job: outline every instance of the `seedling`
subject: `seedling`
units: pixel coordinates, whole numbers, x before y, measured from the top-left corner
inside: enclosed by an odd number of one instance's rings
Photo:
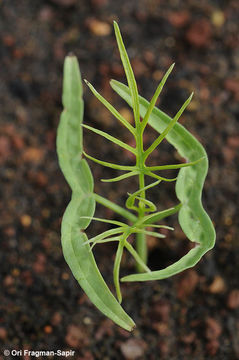
[[[120,287],[120,281],[125,282],[158,280],[167,278],[195,265],[207,251],[213,247],[215,242],[215,230],[209,217],[202,206],[201,199],[202,190],[208,167],[207,153],[197,139],[178,123],[180,117],[192,99],[192,93],[172,119],[154,106],[168,77],[173,69],[174,64],[170,66],[156,90],[150,102],[139,96],[133,71],[116,21],[114,26],[117,43],[127,80],[128,86],[114,80],[110,82],[113,89],[132,107],[135,121],[134,126],[127,121],[123,116],[86,81],[90,89],[98,99],[115,117],[124,126],[128,129],[135,141],[135,147],[130,146],[119,139],[83,123],[83,107],[81,75],[76,57],[72,55],[66,57],[64,65],[63,94],[63,102],[64,110],[61,116],[57,137],[57,149],[60,166],[68,183],[72,190],[72,198],[65,212],[62,223],[62,243],[64,256],[75,277],[88,296],[98,309],[124,329],[131,331],[135,326],[134,322],[125,312],[121,306],[122,297]],[[152,271],[147,267],[147,246],[146,239],[147,235],[163,238],[165,236],[156,230],[162,228],[173,229],[157,222],[177,212],[179,223],[186,236],[196,245],[190,251],[179,260],[162,270]],[[103,166],[125,172],[111,179],[104,179],[105,182],[117,182],[134,176],[138,177],[139,188],[133,194],[129,194],[124,208],[94,192],[94,182],[90,168],[85,158]],[[101,136],[134,154],[135,158],[135,165],[129,166],[116,164],[97,159],[84,152],[82,131],[83,127]],[[108,288],[96,264],[93,253],[93,247],[97,244],[105,243],[111,241],[117,242],[117,249],[114,263],[113,276],[117,299]],[[155,204],[147,199],[147,191],[165,181],[176,182],[175,189],[179,203],[169,209],[158,211]],[[146,161],[152,152],[159,146],[163,139],[167,139],[187,162],[173,165],[147,166]],[[137,265],[137,273],[128,275],[120,279],[120,267],[123,254],[126,250],[133,256]],[[94,217],[96,202],[120,214],[125,221],[117,221]],[[92,221],[99,221],[114,225],[114,227],[98,235],[88,239],[85,231]],[[151,126],[160,134],[148,148],[144,150],[143,135],[147,125]],[[178,177],[169,179],[162,176],[162,172],[167,169],[179,169]],[[128,240],[131,234],[135,234],[136,244],[132,245]],[[154,179],[149,185],[145,186],[145,176]]]

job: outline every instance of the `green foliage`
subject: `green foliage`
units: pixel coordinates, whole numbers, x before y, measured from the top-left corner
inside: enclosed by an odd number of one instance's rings
[[[121,306],[122,297],[120,288],[120,265],[125,248],[135,260],[137,268],[137,273],[123,277],[121,281],[140,281],[157,280],[169,277],[195,265],[206,252],[214,246],[215,238],[215,232],[210,219],[202,206],[201,199],[202,190],[208,167],[207,155],[201,144],[181,125],[177,123],[180,117],[190,102],[193,94],[188,98],[177,113],[172,119],[155,107],[156,102],[168,77],[173,69],[174,64],[169,68],[156,90],[150,103],[139,96],[134,74],[122,39],[118,25],[114,22],[115,34],[127,80],[128,86],[112,80],[110,85],[133,109],[135,122],[134,127],[105,99],[86,81],[87,85],[98,99],[130,132],[135,140],[135,148],[129,145],[105,132],[83,124],[83,107],[81,78],[77,59],[73,56],[67,56],[64,66],[63,101],[64,110],[61,116],[57,137],[57,149],[60,165],[66,179],[72,190],[72,198],[65,212],[62,223],[62,243],[64,256],[76,279],[97,308],[119,325],[129,331],[133,329],[135,323],[124,311]],[[166,237],[156,230],[161,228],[174,229],[157,223],[157,222],[177,212],[181,227],[189,240],[195,243],[195,247],[178,261],[164,269],[157,271],[151,271],[147,265],[147,250],[146,239],[147,235],[153,236],[160,239]],[[138,176],[139,188],[133,194],[129,194],[124,208],[95,193],[92,175],[88,164],[82,155],[100,165],[125,172],[115,177],[101,181],[113,182],[120,181],[133,176]],[[82,127],[129,151],[135,155],[135,165],[130,166],[120,165],[94,158],[83,151]],[[97,244],[105,243],[112,241],[118,244],[114,263],[113,276],[118,302],[104,281],[95,262],[92,249]],[[176,181],[176,193],[179,203],[172,208],[157,212],[157,206],[146,198],[146,192],[152,188],[157,186],[163,181]],[[146,160],[150,155],[160,144],[164,138],[171,143],[182,157],[188,159],[186,163],[151,167],[146,165]],[[94,217],[96,203],[106,206],[123,217],[126,222],[98,218]],[[99,221],[114,225],[115,227],[89,239],[84,231],[92,221]],[[153,127],[159,134],[155,141],[144,151],[143,136],[147,124]],[[157,173],[168,169],[179,169],[178,177],[170,179],[166,178]],[[128,240],[133,233],[136,238],[136,249]],[[144,181],[146,176],[157,180],[146,186]]]
[[[85,292],[98,309],[120,326],[130,331],[134,326],[133,320],[126,314],[109,289],[99,271],[89,244],[87,244],[87,236],[83,230],[87,228],[90,223],[95,210],[95,200],[93,190],[93,178],[89,167],[85,159],[82,159],[82,130],[81,125],[83,118],[83,107],[81,78],[78,63],[76,57],[72,56],[68,56],[65,61],[64,68],[63,97],[64,112],[62,113],[57,135],[57,149],[59,161],[62,171],[72,190],[72,198],[64,214],[62,222],[62,244],[64,256],[73,274]]]

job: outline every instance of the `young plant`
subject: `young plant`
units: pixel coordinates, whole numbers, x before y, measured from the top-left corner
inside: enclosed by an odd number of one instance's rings
[[[64,65],[63,94],[63,109],[57,135],[57,149],[60,166],[65,177],[72,190],[72,198],[65,212],[62,222],[62,243],[64,256],[75,277],[85,292],[98,309],[124,329],[131,331],[135,326],[134,322],[125,312],[121,306],[122,297],[120,289],[120,281],[125,282],[158,280],[167,278],[195,265],[207,251],[213,247],[215,242],[215,230],[209,217],[202,206],[201,199],[202,190],[208,167],[207,155],[201,144],[181,125],[177,122],[191,100],[193,95],[192,93],[172,119],[154,106],[174,65],[170,66],[157,88],[150,103],[139,95],[134,75],[121,35],[118,25],[114,22],[115,33],[120,55],[126,75],[128,86],[114,80],[110,82],[112,87],[133,109],[135,124],[131,125],[111,104],[98,93],[90,83],[86,82],[93,93],[121,124],[127,128],[135,140],[135,148],[103,131],[91,127],[83,123],[83,107],[81,75],[76,57],[72,55],[66,57]],[[186,236],[196,245],[188,253],[179,260],[162,270],[152,271],[147,267],[147,246],[146,239],[147,235],[164,238],[157,230],[161,228],[174,229],[157,223],[161,220],[178,212],[179,223]],[[138,177],[139,188],[133,194],[129,194],[124,208],[94,192],[94,181],[88,164],[85,157],[100,165],[125,172],[111,179],[101,180],[107,182],[116,182],[134,176]],[[134,154],[135,158],[135,165],[129,166],[116,164],[97,159],[83,152],[83,140],[82,131],[83,127],[101,136]],[[117,298],[110,291],[97,267],[92,250],[94,245],[111,241],[117,242],[117,249],[114,263],[113,276]],[[153,187],[157,186],[164,181],[176,182],[175,189],[179,203],[169,209],[158,211],[155,204],[147,199],[146,192]],[[160,144],[165,138],[171,143],[182,157],[188,159],[186,163],[158,166],[147,166],[146,161],[149,156]],[[137,273],[126,276],[120,279],[120,266],[124,250],[128,251],[136,261],[137,267]],[[120,214],[125,221],[116,221],[94,217],[96,202]],[[99,221],[114,225],[115,227],[89,239],[85,232],[92,220]],[[143,135],[147,125],[151,126],[160,134],[148,148],[144,150]],[[169,179],[162,176],[160,172],[167,169],[179,169],[178,177]],[[135,247],[131,245],[128,239],[131,234],[135,234],[136,240]],[[145,185],[145,176],[155,179],[149,185]]]

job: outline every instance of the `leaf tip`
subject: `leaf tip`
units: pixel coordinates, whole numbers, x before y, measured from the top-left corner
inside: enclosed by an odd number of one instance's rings
[[[200,158],[196,161],[196,164],[201,162],[202,161],[208,157],[204,156]]]
[[[119,28],[118,24],[114,19],[113,24],[115,29],[118,29]]]

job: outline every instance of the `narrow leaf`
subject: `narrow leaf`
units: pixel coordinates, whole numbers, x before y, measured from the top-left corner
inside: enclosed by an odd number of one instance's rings
[[[117,42],[122,62],[125,72],[127,79],[127,80],[131,94],[134,114],[136,126],[138,125],[140,121],[139,108],[139,102],[138,91],[137,86],[132,68],[125,48],[120,31],[118,24],[114,21],[114,28]]]
[[[126,227],[128,227],[128,225],[122,222],[113,220],[106,219],[95,217],[85,216],[81,216],[82,219],[88,219],[97,221],[107,223],[116,225]]]
[[[121,240],[119,242],[116,254],[115,259],[113,271],[113,276],[116,293],[119,303],[123,302],[122,301],[122,296],[120,288],[119,275],[121,259],[122,259],[123,251],[124,246]]]
[[[95,158],[89,155],[83,151],[83,154],[89,159],[103,166],[108,167],[113,169],[122,170],[126,170],[124,171],[130,170],[134,170],[135,168],[135,166],[130,166],[120,165],[103,161]]]
[[[152,171],[146,171],[145,174],[146,175],[150,176],[154,178],[158,179],[162,181],[168,182],[172,182],[177,180],[177,176],[176,178],[166,178],[153,173]]]
[[[93,180],[91,172],[86,160],[81,160],[82,150],[82,130],[81,126],[83,114],[82,87],[79,68],[77,60],[75,56],[67,56],[64,65],[63,96],[63,102],[64,110],[61,117],[57,135],[57,150],[61,168],[72,190],[72,198],[64,214],[62,222],[62,244],[64,256],[74,276],[90,299],[97,308],[117,324],[130,332],[135,326],[133,321],[124,311],[110,291],[99,271],[89,245],[82,247],[82,244],[87,241],[87,235],[81,231],[87,228],[94,214],[95,208],[95,198],[93,192]]]
[[[89,250],[89,246],[82,247],[82,244],[87,241],[87,236],[81,232],[81,228],[79,225],[79,219],[82,213],[87,209],[85,203],[84,197],[79,197],[76,193],[73,197],[65,212],[62,223],[62,243],[64,256],[74,276],[88,296],[97,308],[119,325],[129,331],[133,330],[134,323],[130,317],[126,314],[113,295],[110,291],[100,273],[95,261],[93,254]]]
[[[161,134],[145,152],[144,155],[145,160],[148,157],[152,152],[163,140],[169,132],[174,126],[186,108],[190,102],[193,96],[193,93],[192,93],[182,106],[175,116],[169,124]]]
[[[143,132],[145,127],[146,126],[150,116],[156,103],[159,96],[167,79],[172,71],[175,65],[174,62],[167,71],[157,88],[154,94],[149,106],[145,115],[143,119],[141,127],[141,131]]]
[[[138,175],[138,171],[131,171],[127,173],[113,178],[107,179],[101,179],[102,182],[115,182],[126,179],[127,178],[137,175]]]
[[[111,229],[104,232],[94,237],[90,238],[87,242],[87,243],[96,242],[97,242],[104,239],[109,236],[117,234],[123,232],[125,229],[125,227],[119,227],[117,228]]]
[[[129,151],[134,154],[136,154],[136,152],[135,148],[132,147],[116,138],[110,135],[105,132],[98,129],[96,129],[88,125],[82,124],[83,127],[90,130],[95,133],[109,140],[119,146]]]
[[[97,241],[98,242],[93,242],[91,246],[90,245],[90,250],[92,250],[94,246],[100,243],[104,243],[113,242],[120,241],[121,237],[119,236],[117,237],[113,237]]]
[[[89,87],[93,93],[104,106],[120,121],[134,136],[135,134],[135,130],[133,126],[114,108],[106,99],[98,93],[90,83],[86,80],[84,80]]]
[[[125,243],[126,250],[127,249],[134,258],[141,268],[147,272],[151,272],[151,271],[148,267],[143,261],[131,244],[127,241]]]
[[[204,159],[206,158],[204,157],[203,157],[199,159],[194,161],[185,163],[169,165],[157,166],[150,167],[146,167],[146,169],[153,171],[165,170],[172,169],[179,169],[181,168],[195,165]]]
[[[82,88],[81,77],[78,62],[75,56],[67,56],[64,65],[63,90],[63,103],[64,109],[61,115],[60,122],[57,131],[57,153],[61,169],[68,183],[72,190],[84,193],[92,192],[93,188],[93,178],[89,167],[86,160],[81,159],[82,149],[82,133],[81,124],[83,120],[83,112],[84,104],[82,98]]]
[[[159,238],[165,238],[166,236],[162,234],[155,232],[149,231],[142,229],[135,229],[135,231],[133,232],[138,233],[142,233],[146,235],[153,236]]]
[[[175,229],[172,227],[164,225],[150,224],[143,224],[145,223],[141,224],[146,227],[155,228],[161,228],[171,230],[173,231]]]
[[[174,214],[178,212],[182,206],[182,204],[178,204],[177,206],[161,211],[158,212],[153,214],[148,215],[143,218],[143,225],[146,224],[144,225],[151,226],[148,224],[151,224],[161,220]]]
[[[156,271],[151,271],[151,273],[135,274],[129,275],[122,278],[121,279],[122,283],[123,282],[130,281],[128,282],[137,281],[146,281],[159,280],[167,278],[179,273],[185,270],[194,266],[199,261],[206,251],[205,247],[201,246],[196,246],[196,247],[192,249],[184,256],[179,260],[164,269]]]

